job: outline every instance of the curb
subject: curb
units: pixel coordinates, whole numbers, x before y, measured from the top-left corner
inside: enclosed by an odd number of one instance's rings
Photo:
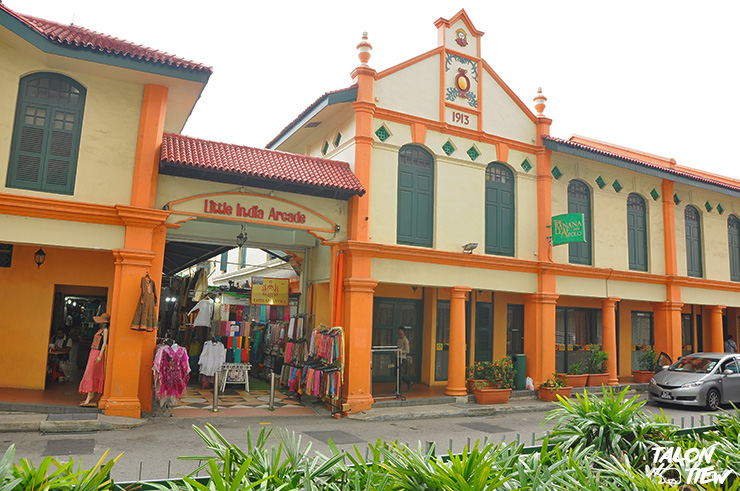
[[[382,414],[367,414],[368,412],[348,416],[349,419],[360,421],[368,421],[372,422],[381,421],[394,421],[409,420],[423,418],[429,419],[433,418],[485,416],[499,414],[546,412],[554,408],[552,404],[541,404],[519,405],[476,405],[472,407],[461,407],[455,404],[445,405],[445,408],[431,408],[427,411],[403,412],[398,412]]]
[[[49,421],[40,419],[0,423],[0,433],[36,432],[47,433],[68,433],[91,432],[129,429],[149,424],[149,419],[141,419],[99,415],[96,420]],[[3,419],[15,419],[12,417]],[[19,417],[25,416],[23,415],[16,415]]]

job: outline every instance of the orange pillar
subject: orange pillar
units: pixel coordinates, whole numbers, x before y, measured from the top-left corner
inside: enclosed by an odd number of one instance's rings
[[[465,304],[467,293],[471,291],[471,288],[458,286],[448,289],[451,298],[450,303],[450,333],[449,348],[448,371],[448,381],[445,393],[451,396],[463,396],[467,395],[467,389],[465,383],[465,371],[466,367],[465,360]]]
[[[345,350],[346,358],[343,389],[343,401],[349,406],[350,413],[357,413],[371,408],[374,401],[372,395],[371,367],[372,359],[372,334],[373,302],[374,290],[378,282],[370,278],[345,278],[343,283],[345,295],[345,312],[344,316],[345,328]]]
[[[681,310],[684,304],[679,301],[668,301],[664,302],[651,304],[653,308],[655,316],[654,321],[654,328],[655,350],[657,353],[664,352],[670,356],[673,361],[677,360],[682,354]]]
[[[710,312],[710,348],[712,352],[724,352],[723,319],[723,312],[726,306],[722,305],[716,305],[714,306],[709,306],[708,308]]]
[[[531,377],[536,388],[556,371],[555,354],[556,328],[556,302],[559,297],[558,293],[536,292],[524,296],[525,306],[524,349],[526,356],[526,376]]]
[[[107,364],[106,382],[105,387],[107,397],[99,403],[105,408],[105,415],[133,417],[140,417],[141,409],[139,390],[143,336],[141,332],[131,330],[130,326],[137,304],[138,296],[134,297],[132,293],[140,290],[141,278],[151,266],[155,253],[149,251],[121,249],[114,250],[115,262],[115,280],[112,298],[109,354],[111,354]]]
[[[621,299],[614,297],[610,297],[602,300],[602,337],[603,349],[608,355],[608,369],[609,377],[606,385],[618,385],[619,383],[617,372],[617,353],[616,330],[616,304]]]
[[[153,208],[155,203],[159,164],[161,151],[161,144],[164,125],[168,93],[168,88],[163,86],[147,84],[144,89],[134,169],[134,185],[132,189],[131,205],[144,207]]]

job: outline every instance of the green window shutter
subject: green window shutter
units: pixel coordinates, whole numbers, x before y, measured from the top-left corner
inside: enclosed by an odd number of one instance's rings
[[[10,162],[7,178],[7,186],[12,187],[64,194],[73,194],[85,96],[85,89],[70,78],[58,74],[41,73],[22,78],[20,85]]]
[[[568,244],[569,250],[569,262],[575,264],[592,265],[591,236],[591,214],[590,191],[587,185],[580,181],[574,180],[568,184],[568,213],[583,213],[584,217],[584,233],[586,242],[582,243],[572,243]]]
[[[636,194],[629,194],[627,201],[628,248],[629,264],[630,270],[643,271],[647,271],[647,241],[646,210],[644,198]]]
[[[474,358],[476,362],[483,361],[493,361],[493,307],[492,303],[486,303],[480,302],[476,304],[475,354]]]
[[[514,186],[513,173],[505,165],[493,163],[488,166],[485,175],[485,218],[486,222],[485,231],[486,235],[485,253],[494,254],[509,256],[514,256],[514,228],[515,224],[514,205]]]
[[[729,250],[730,272],[731,281],[740,281],[740,221],[736,216],[732,215],[728,218],[728,236]]]
[[[433,242],[434,175],[433,158],[428,152],[420,147],[410,145],[402,148],[399,152],[397,213],[397,243],[402,244],[431,247]]]
[[[700,216],[698,210],[692,206],[686,206],[685,211],[686,259],[687,257],[687,275],[694,277],[703,277],[702,265],[701,242],[701,237]]]
[[[222,272],[226,272],[228,268],[228,251],[221,254],[220,263],[220,269]]]

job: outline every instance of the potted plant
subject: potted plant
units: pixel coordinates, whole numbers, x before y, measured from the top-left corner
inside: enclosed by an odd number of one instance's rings
[[[467,386],[468,392],[472,393],[476,387],[481,388],[488,387],[492,387],[491,383],[489,379],[492,368],[491,369],[492,362],[485,361],[483,362],[477,362],[467,368]]]
[[[548,379],[539,386],[538,393],[539,400],[550,402],[557,401],[559,396],[566,398],[570,397],[573,387],[566,385],[562,378],[553,373],[553,377]]]
[[[557,374],[565,383],[567,385],[574,387],[585,387],[589,376],[587,372],[586,374],[582,362],[578,362],[569,366],[567,373]]]
[[[487,368],[484,373],[487,384],[483,383],[479,380],[475,382],[473,390],[477,403],[482,404],[491,404],[504,403],[508,402],[511,391],[514,385],[514,378],[515,372],[511,358],[505,355],[502,359],[491,362],[481,362]]]
[[[655,374],[655,370],[657,358],[657,354],[651,345],[639,356],[638,361],[639,370],[633,370],[633,376],[635,383],[648,383]]]
[[[607,383],[609,374],[605,372],[605,365],[608,361],[608,355],[605,351],[601,350],[599,345],[590,345],[588,349],[588,354],[584,361],[585,363],[585,371],[589,374],[587,385],[590,386],[599,386]]]

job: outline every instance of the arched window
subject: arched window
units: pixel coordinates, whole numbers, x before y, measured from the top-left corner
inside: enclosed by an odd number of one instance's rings
[[[514,256],[514,186],[513,173],[505,165],[498,163],[490,163],[485,172],[485,218],[486,222],[485,231],[485,252],[489,254],[496,254],[508,256]]]
[[[688,205],[685,209],[685,225],[686,247],[687,269],[687,276],[702,277],[701,229],[699,212],[695,207]]]
[[[65,194],[73,194],[86,91],[84,87],[69,77],[51,73],[37,73],[21,78],[17,102],[13,137],[6,186],[11,187]]]
[[[584,217],[584,234],[586,242],[569,244],[569,262],[576,264],[592,265],[591,236],[591,211],[590,190],[586,184],[577,180],[572,180],[568,186],[568,213],[582,213]]]
[[[628,196],[627,203],[628,250],[629,266],[629,270],[647,271],[647,242],[646,209],[645,201],[640,195],[632,193]]]
[[[430,247],[433,245],[434,172],[433,156],[422,147],[408,145],[401,148],[399,152],[398,179],[397,224],[397,243],[403,244]]]
[[[731,281],[740,281],[740,219],[733,215],[728,216],[728,238],[729,250],[730,272]]]

